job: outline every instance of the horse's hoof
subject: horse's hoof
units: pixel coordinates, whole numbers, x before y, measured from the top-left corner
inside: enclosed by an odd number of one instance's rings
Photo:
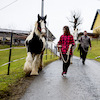
[[[40,66],[39,71],[42,71],[42,67],[41,68]]]
[[[24,69],[25,75],[25,77],[29,77],[31,72],[32,71],[25,71]]]
[[[38,76],[39,75],[38,72],[34,72],[34,74],[32,71],[30,75],[33,76]]]
[[[25,76],[26,77],[30,77],[30,73],[26,73]]]

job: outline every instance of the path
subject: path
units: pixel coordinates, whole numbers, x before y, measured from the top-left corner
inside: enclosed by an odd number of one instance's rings
[[[70,66],[67,74],[66,77],[62,77],[61,75],[62,69],[62,61],[59,60],[54,62],[50,64],[46,67],[43,70],[40,74],[39,76],[35,77],[35,78],[30,86],[27,90],[23,97],[19,100],[100,100],[100,63],[97,62],[92,60],[88,60],[86,61],[86,65],[83,66],[81,62],[78,57],[74,57],[74,60],[72,65]]]

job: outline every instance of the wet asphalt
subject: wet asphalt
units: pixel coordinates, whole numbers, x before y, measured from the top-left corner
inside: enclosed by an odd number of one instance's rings
[[[71,64],[68,70],[68,72],[66,76],[62,77],[61,72],[62,74],[62,61],[60,60],[55,61],[48,65],[41,71],[39,76],[35,77],[35,78],[28,89],[27,89],[25,94],[24,94],[20,100],[100,100],[100,63],[93,60],[86,60],[86,64],[84,65],[82,65],[81,61],[78,57],[74,57],[73,62],[73,64]]]

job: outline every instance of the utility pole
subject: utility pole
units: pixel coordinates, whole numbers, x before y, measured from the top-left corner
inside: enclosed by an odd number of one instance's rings
[[[41,11],[41,17],[44,17],[44,0],[42,0]],[[47,50],[48,46],[48,41],[47,43],[48,39],[48,27],[47,29],[47,33],[46,46],[46,61],[47,59],[47,52],[48,54]]]
[[[46,61],[47,59],[47,55],[48,51],[47,53],[48,43],[48,33],[49,31],[47,27],[47,33],[46,44]]]
[[[41,12],[41,17],[45,16],[44,15],[44,0],[42,0]]]

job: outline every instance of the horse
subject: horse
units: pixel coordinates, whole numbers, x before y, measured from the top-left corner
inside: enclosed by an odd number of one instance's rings
[[[72,33],[75,43],[76,44],[72,47],[72,51],[73,53],[76,48],[78,43],[78,29],[76,28],[73,33],[73,35]],[[73,54],[70,59],[71,64],[72,64],[73,56]]]
[[[28,75],[39,75],[39,70],[42,70],[43,64],[43,60],[42,62],[43,57],[44,49],[45,51],[46,39],[46,19],[47,15],[44,17],[40,17],[39,13],[38,15],[38,19],[35,24],[35,27],[33,32],[30,32],[30,34],[26,39],[25,41],[25,45],[27,50],[27,54],[26,61],[24,65],[24,70],[27,76]]]

